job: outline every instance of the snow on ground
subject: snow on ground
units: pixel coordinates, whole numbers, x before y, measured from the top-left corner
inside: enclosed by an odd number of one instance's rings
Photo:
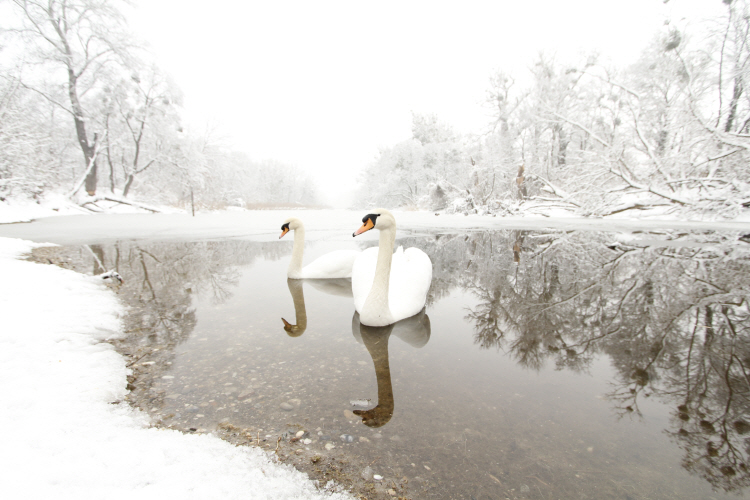
[[[22,198],[14,199],[10,199],[0,203],[0,224],[4,223],[27,222],[34,219],[59,215],[67,215],[88,212],[57,195],[48,199],[36,201]]]
[[[17,260],[35,245],[18,239],[0,238],[0,393],[0,471],[0,491],[4,498],[107,499],[127,498],[236,499],[343,499],[351,496],[340,493],[328,494],[318,491],[304,474],[284,465],[273,463],[260,449],[235,447],[212,435],[185,435],[175,431],[148,428],[148,416],[124,403],[117,403],[125,395],[127,370],[124,359],[104,340],[119,334],[122,309],[115,296],[99,279],[52,266]]]

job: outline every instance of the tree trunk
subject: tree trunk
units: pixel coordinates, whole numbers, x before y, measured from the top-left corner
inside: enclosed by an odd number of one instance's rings
[[[76,131],[78,141],[83,153],[86,167],[90,166],[94,153],[94,147],[89,144],[86,131],[84,113],[77,94],[77,77],[72,67],[68,64],[68,72],[69,96],[71,103]],[[96,194],[97,176],[97,167],[95,159],[94,163],[86,178],[85,184],[85,188],[88,194],[92,196]]]
[[[122,194],[123,198],[127,197],[129,191],[132,184],[134,180],[134,174],[130,173],[127,178],[127,180],[124,186]]]
[[[96,194],[97,180],[97,162],[98,158],[93,158],[93,164],[86,177],[85,183],[85,187],[86,191],[89,196],[93,196]],[[98,139],[97,133],[94,136],[94,147],[90,147],[90,153],[92,157],[95,153],[96,144]]]
[[[527,198],[527,191],[525,183],[525,178],[524,174],[525,166],[523,163],[519,168],[516,180],[516,182],[518,189],[518,194],[519,198],[523,200]]]
[[[107,163],[109,167],[110,190],[114,195],[116,187],[115,176],[115,171],[111,156],[109,122],[109,118],[110,116],[108,112],[105,118],[106,146]]]
[[[732,99],[729,106],[729,110],[725,126],[724,131],[728,133],[732,131],[732,127],[735,119],[739,100],[743,92],[743,88],[741,76],[737,75],[734,82],[734,86]]]
[[[95,160],[92,168],[89,172],[86,178],[85,183],[85,187],[86,191],[89,196],[93,196],[96,194],[97,180],[97,165]]]

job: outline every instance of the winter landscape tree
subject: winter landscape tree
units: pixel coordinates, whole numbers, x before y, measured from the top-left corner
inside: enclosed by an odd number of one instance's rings
[[[89,210],[99,211],[101,203],[123,203],[151,209],[145,202],[197,207],[286,203],[317,204],[318,192],[313,180],[295,167],[272,161],[257,161],[231,151],[213,131],[195,132],[182,123],[182,92],[152,60],[152,56],[130,32],[124,12],[129,3],[116,0],[10,0],[10,15],[0,21],[0,48],[4,56],[0,62],[0,117],[0,199],[18,196],[39,199],[52,192],[63,193]]]
[[[445,142],[447,125],[436,126],[438,119],[414,116],[412,148],[421,145],[419,161],[403,161],[407,142],[383,149],[369,172],[387,180],[383,184],[362,179],[361,199],[373,204],[390,197],[391,203],[428,208],[444,208],[435,203],[435,191],[443,194],[450,185],[448,209],[468,213],[509,213],[560,208],[583,215],[603,216],[637,210],[713,214],[720,217],[736,217],[750,202],[748,160],[750,105],[747,93],[750,58],[748,42],[750,12],[746,1],[726,1],[725,16],[688,29],[669,25],[655,37],[635,64],[621,69],[602,63],[597,55],[585,57],[579,65],[561,64],[542,53],[530,68],[530,84],[520,87],[513,76],[501,71],[491,78],[487,103],[495,116],[489,132],[479,137],[450,137],[451,159],[433,162],[439,169],[427,168],[428,149]]]
[[[23,193],[34,197],[39,195],[48,181],[47,172],[55,169],[54,147],[50,131],[45,130],[44,107],[24,93],[17,75],[10,74],[0,81],[0,152],[0,201]]]
[[[105,90],[103,101],[104,107],[106,160],[109,167],[110,191],[115,192],[115,170],[121,170],[124,180],[121,196],[126,197],[133,185],[134,180],[154,165],[164,164],[171,146],[178,141],[178,133],[181,128],[180,119],[176,106],[180,104],[181,95],[154,65],[144,68],[144,72],[134,72]]]
[[[51,0],[46,2],[30,0],[13,0],[22,18],[22,24],[13,31],[19,34],[34,55],[33,63],[40,64],[40,70],[50,67],[51,81],[36,72],[26,79],[25,86],[39,94],[69,114],[74,123],[77,140],[84,159],[85,190],[90,195],[95,195],[97,186],[97,157],[100,151],[101,142],[100,126],[90,108],[113,67],[127,65],[132,42],[125,28],[125,20],[113,2],[88,0]],[[59,99],[54,90],[60,84],[65,86],[67,96],[65,100]]]

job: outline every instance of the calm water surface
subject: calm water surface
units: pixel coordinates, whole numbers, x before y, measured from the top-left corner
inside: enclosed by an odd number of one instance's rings
[[[292,463],[296,448],[309,465],[311,456],[342,461],[354,471],[383,475],[378,491],[390,488],[409,498],[528,499],[567,498],[748,498],[750,438],[750,246],[732,235],[671,232],[626,235],[591,232],[510,230],[424,236],[398,240],[398,244],[421,247],[433,259],[434,279],[425,313],[388,328],[361,327],[353,307],[349,280],[289,281],[285,277],[292,242],[217,241],[196,243],[122,242],[115,245],[68,248],[65,263],[96,273],[115,267],[127,281],[117,292],[130,309],[125,320],[129,337],[118,346],[131,360],[131,400],[148,411],[160,425],[196,432],[229,432],[273,449],[278,445]],[[304,261],[331,250],[363,243],[352,241],[308,244]]]

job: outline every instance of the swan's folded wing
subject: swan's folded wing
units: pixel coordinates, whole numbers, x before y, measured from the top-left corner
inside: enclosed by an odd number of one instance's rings
[[[302,278],[320,279],[345,278],[351,277],[353,264],[360,252],[353,250],[338,250],[326,254],[320,257],[302,269]]]
[[[422,250],[412,247],[394,255],[391,271],[391,278],[389,292],[389,305],[394,317],[399,318],[407,318],[420,312],[424,306],[432,279],[432,264],[430,259]]]

